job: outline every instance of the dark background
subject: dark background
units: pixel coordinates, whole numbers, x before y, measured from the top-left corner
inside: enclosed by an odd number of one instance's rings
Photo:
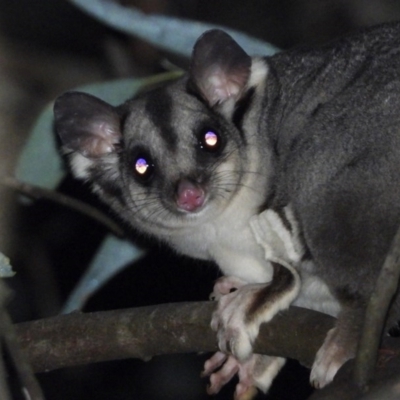
[[[44,105],[66,90],[87,83],[128,76],[143,76],[162,71],[161,61],[167,56],[140,41],[125,37],[86,17],[65,0],[0,0],[0,152],[2,173],[12,171],[19,151],[35,119]],[[15,322],[55,315],[86,267],[106,232],[97,223],[70,210],[44,200],[21,206],[17,197],[7,193],[0,211],[0,249],[10,257],[18,276],[8,281],[15,293],[9,309]],[[249,2],[234,0],[206,1],[164,0],[138,1],[122,2],[140,7],[147,12],[156,12],[229,26],[270,42],[283,49],[304,44],[319,44],[357,28],[400,18],[400,6],[398,1],[336,0],[256,0]],[[91,399],[95,400],[150,399],[206,399],[206,380],[198,378],[207,355],[158,356],[149,362],[130,360],[67,369],[38,375],[47,399],[68,400]],[[85,311],[105,310],[181,301],[206,300],[219,273],[214,265],[179,257],[159,244],[133,237],[149,249],[146,257],[114,278],[89,301]],[[308,371],[291,361],[274,384],[269,394],[260,398],[294,400],[305,399],[311,392],[308,382]],[[84,186],[68,177],[58,190],[97,205],[97,201]],[[233,386],[229,385],[215,399],[232,399]],[[16,399],[22,398],[16,383],[14,389]]]

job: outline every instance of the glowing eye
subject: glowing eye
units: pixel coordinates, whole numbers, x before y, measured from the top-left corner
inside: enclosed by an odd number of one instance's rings
[[[221,149],[221,139],[219,135],[219,134],[212,130],[207,129],[207,130],[201,132],[199,143],[201,149],[211,153],[214,153]]]
[[[213,147],[217,145],[218,141],[218,139],[217,135],[213,132],[210,131],[205,134],[204,139],[205,142],[208,146]]]
[[[141,154],[136,157],[134,163],[134,169],[135,177],[139,179],[140,181],[144,182],[149,180],[153,175],[154,169],[154,165],[150,156]]]
[[[138,174],[143,175],[145,174],[149,167],[148,163],[147,162],[144,158],[140,158],[136,161],[135,168]]]

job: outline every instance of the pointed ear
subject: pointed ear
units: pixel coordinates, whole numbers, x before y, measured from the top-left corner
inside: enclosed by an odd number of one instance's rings
[[[192,55],[189,75],[191,81],[201,96],[207,101],[210,106],[225,102],[227,100],[232,99],[236,102],[243,94],[250,76],[251,66],[251,57],[226,33],[220,30],[215,29],[206,32],[199,38],[194,47]]]
[[[78,152],[88,158],[98,158],[116,151],[121,140],[120,123],[120,117],[115,108],[101,100],[91,95],[79,92],[68,92],[57,98],[54,105],[55,127],[58,134],[66,150]]]

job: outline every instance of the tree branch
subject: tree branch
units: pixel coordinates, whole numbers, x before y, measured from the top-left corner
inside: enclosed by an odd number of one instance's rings
[[[216,302],[199,302],[197,303],[180,303],[160,305],[132,309],[91,313],[76,313],[15,325],[21,347],[26,353],[35,372],[51,371],[60,368],[128,358],[137,358],[148,360],[155,355],[217,351],[216,334],[210,330],[209,322]],[[311,366],[317,351],[321,345],[327,332],[334,325],[334,318],[314,311],[291,306],[287,311],[280,313],[270,322],[261,326],[260,333],[254,345],[254,352],[296,359],[306,366]],[[388,393],[388,397],[392,393],[397,393],[400,367],[400,340],[388,337],[384,342],[377,370],[371,385],[371,393]],[[351,371],[354,365],[353,359],[339,371],[332,384],[321,390],[314,393],[312,400],[350,400],[359,399],[361,395],[359,388],[354,384]],[[370,400],[374,397],[365,397]]]
[[[214,302],[168,304],[132,309],[83,314],[75,313],[16,325],[21,346],[27,354],[36,372],[53,370],[59,368],[102,361],[129,358],[139,358],[147,360],[156,355],[165,354],[217,351],[216,335],[210,328],[211,315],[215,306]],[[255,352],[294,358],[306,365],[311,365],[316,352],[322,343],[327,331],[333,326],[334,318],[309,310],[292,307],[287,311],[282,313],[271,322],[261,327],[260,335],[255,344]]]
[[[362,334],[360,341],[355,363],[354,374],[355,383],[363,390],[367,390],[368,384],[373,376],[378,356],[378,350],[381,339],[387,313],[391,301],[397,290],[400,274],[400,228],[394,238],[390,249],[378,278],[375,289],[368,304]]]

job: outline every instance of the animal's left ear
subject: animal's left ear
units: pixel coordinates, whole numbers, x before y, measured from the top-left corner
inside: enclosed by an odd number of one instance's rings
[[[190,69],[189,73],[190,81],[195,86],[195,90],[212,106],[231,100],[235,102],[240,99],[243,94],[250,76],[251,68],[251,57],[226,33],[220,30],[215,29],[206,32],[199,38],[194,47],[192,55]]]

